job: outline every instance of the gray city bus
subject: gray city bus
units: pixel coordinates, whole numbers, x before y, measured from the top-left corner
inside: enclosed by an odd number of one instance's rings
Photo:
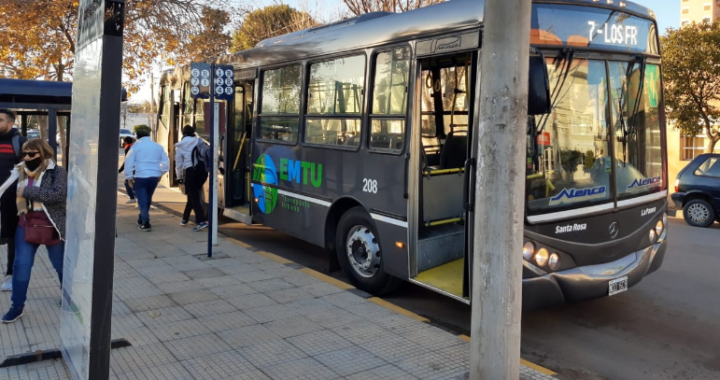
[[[375,294],[387,292],[404,279],[469,304],[470,296],[476,163],[478,74],[478,63],[482,53],[483,1],[455,0],[400,14],[379,12],[264,40],[252,49],[215,59],[235,67],[235,97],[224,105],[220,133],[223,172],[219,179],[220,205],[225,216],[247,223],[260,223],[326,248],[330,263],[340,267],[357,287]],[[523,255],[523,300],[525,309],[608,296],[623,292],[660,267],[667,247],[667,175],[665,127],[658,34],[653,12],[628,1],[550,0],[533,2],[532,15],[529,114],[527,125],[512,126],[527,130],[526,167],[526,207],[523,251],[504,253]],[[183,124],[195,124],[201,134],[207,133],[201,100],[190,99],[188,68],[180,68],[163,73],[158,137],[171,150]]]

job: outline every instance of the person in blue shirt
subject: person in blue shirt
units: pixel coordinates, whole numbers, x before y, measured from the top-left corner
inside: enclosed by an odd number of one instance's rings
[[[133,189],[135,193],[140,211],[138,222],[138,227],[140,231],[151,231],[149,212],[153,194],[161,178],[169,169],[169,160],[165,151],[162,146],[152,141],[150,137],[151,130],[147,125],[136,126],[137,141],[129,151],[125,161],[125,177],[129,184]]]

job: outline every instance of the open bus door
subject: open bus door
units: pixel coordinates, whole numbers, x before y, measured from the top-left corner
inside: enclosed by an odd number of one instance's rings
[[[223,215],[251,226],[252,222],[250,202],[252,198],[250,186],[252,165],[250,148],[251,143],[253,112],[254,80],[242,80],[235,83],[235,96],[230,108],[230,116],[228,120],[228,126],[223,143],[224,150],[225,186],[223,190],[225,202]]]
[[[414,105],[416,109],[413,130],[419,129],[420,137],[413,139],[413,151],[419,151],[421,155],[419,166],[413,169],[419,174],[418,189],[417,245],[411,251],[411,266],[410,281],[467,303],[469,299],[467,279],[470,261],[466,244],[468,215],[466,204],[468,182],[467,163],[470,156],[468,152],[475,131],[471,127],[473,119],[473,92],[478,53],[474,49],[479,45],[479,33],[471,33],[452,37],[456,43],[447,48],[461,50],[456,52],[443,51],[441,55],[433,47],[450,38],[418,42],[418,54]],[[424,49],[423,43],[428,45],[428,56],[422,56]]]

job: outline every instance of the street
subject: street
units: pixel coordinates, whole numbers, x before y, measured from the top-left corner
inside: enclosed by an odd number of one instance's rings
[[[720,225],[705,229],[689,227],[681,218],[670,218],[669,248],[662,268],[625,293],[609,298],[526,313],[522,317],[522,357],[551,369],[569,378],[595,380],[601,379],[624,380],[653,379],[720,379],[720,303],[716,302],[720,279],[715,268],[720,268]],[[396,291],[382,298],[433,320],[434,324],[458,333],[469,333],[470,307],[406,282]],[[248,227],[235,222],[221,225],[221,232],[314,269],[323,270],[325,265],[323,250],[282,233],[260,226]],[[340,272],[333,275],[345,281]]]

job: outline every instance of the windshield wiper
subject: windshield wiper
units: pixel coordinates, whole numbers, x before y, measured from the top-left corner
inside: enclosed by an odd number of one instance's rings
[[[624,163],[627,167],[627,151],[628,141],[630,137],[636,135],[636,125],[638,117],[638,113],[640,108],[640,102],[644,89],[644,81],[646,65],[646,57],[639,57],[639,63],[640,67],[638,89],[636,94],[632,112],[629,116],[629,123],[627,127],[623,126],[623,137]],[[630,77],[628,77],[628,88],[630,83]]]
[[[552,112],[556,107],[560,98],[560,94],[568,77],[573,64],[575,51],[572,49],[563,49],[560,56],[556,58],[554,63],[555,67],[560,67],[560,73],[551,94],[551,111],[542,116],[538,124],[537,133],[538,136],[543,131],[548,120]]]

